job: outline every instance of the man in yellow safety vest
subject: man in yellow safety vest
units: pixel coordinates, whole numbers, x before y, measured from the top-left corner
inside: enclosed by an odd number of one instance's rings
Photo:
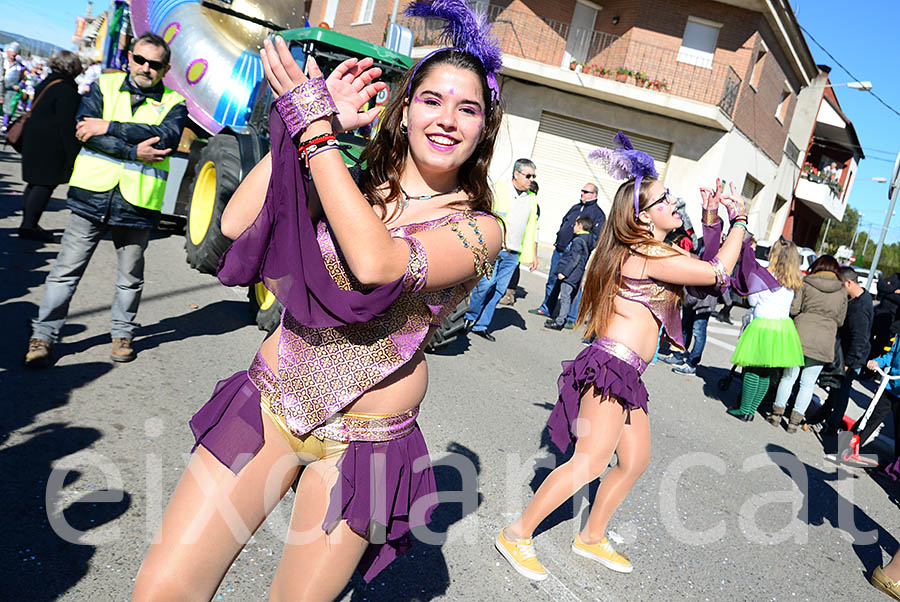
[[[83,146],[76,159],[69,186],[68,203],[71,214],[62,240],[59,254],[48,276],[38,317],[32,321],[32,333],[25,359],[26,367],[46,367],[52,363],[51,347],[58,339],[66,318],[70,300],[99,241],[109,232],[116,248],[118,267],[115,295],[111,311],[112,361],[125,362],[135,359],[132,340],[138,325],[135,320],[144,283],[144,254],[152,229],[158,224],[169,170],[169,154],[178,144],[187,115],[184,97],[161,84],[169,68],[170,49],[162,37],[149,33],[136,39],[128,56],[129,72],[103,73],[82,101],[76,119],[76,136]]]
[[[536,176],[536,166],[530,159],[522,158],[515,162],[511,181],[497,183],[493,189],[494,196],[493,211],[503,219],[505,236],[504,247],[500,252],[491,277],[484,277],[477,284],[471,295],[469,308],[465,316],[465,325],[467,330],[491,342],[496,340],[489,330],[497,304],[505,292],[515,269],[520,263],[529,267],[532,272],[538,267],[537,238],[539,210],[536,195],[530,187]]]

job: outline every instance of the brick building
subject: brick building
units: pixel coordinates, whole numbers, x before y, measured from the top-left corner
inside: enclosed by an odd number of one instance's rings
[[[803,162],[800,149],[807,149],[817,113],[808,109],[795,124],[794,116],[798,101],[817,106],[823,91],[806,92],[820,74],[787,0],[734,0],[607,0],[601,4],[586,0],[475,0],[474,6],[486,12],[504,52],[505,69],[501,81],[505,118],[490,174],[495,180],[508,178],[515,158],[529,155],[537,164],[542,213],[541,243],[551,243],[563,212],[578,199],[581,186],[590,179],[600,184],[600,204],[608,206],[618,185],[600,169],[587,163],[587,153],[597,146],[610,145],[616,130],[626,131],[638,148],[653,155],[665,184],[675,195],[687,198],[691,217],[699,224],[699,186],[713,184],[717,176],[733,183],[751,202],[750,226],[761,239],[782,235],[789,213],[797,217],[787,224],[796,228],[803,217],[791,203]],[[393,4],[391,0],[311,0],[310,23],[326,22],[338,31],[378,43],[382,42]],[[415,42],[413,56],[424,56],[435,43],[436,24],[400,17],[398,21],[412,30]]]

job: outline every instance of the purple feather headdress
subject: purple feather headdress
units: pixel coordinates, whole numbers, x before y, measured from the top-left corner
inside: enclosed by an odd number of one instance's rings
[[[649,155],[635,149],[627,136],[619,131],[614,138],[616,148],[612,149],[601,147],[589,152],[589,159],[605,167],[610,176],[618,180],[635,179],[634,192],[635,217],[639,212],[639,194],[642,178],[647,177],[657,178],[658,176],[653,158]]]
[[[497,41],[490,33],[490,27],[485,14],[473,11],[464,0],[433,0],[429,2],[413,1],[405,11],[406,16],[445,20],[442,31],[439,35],[439,39],[450,47],[477,57],[482,63],[487,74],[488,85],[491,91],[492,101],[499,101],[499,88],[496,77],[502,66],[501,50]],[[414,78],[416,68],[432,56],[446,48],[441,48],[424,57],[417,65],[413,73]]]

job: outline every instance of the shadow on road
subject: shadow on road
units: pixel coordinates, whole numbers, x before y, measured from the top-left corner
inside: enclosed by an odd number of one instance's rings
[[[436,480],[441,502],[433,514],[428,528],[440,539],[440,545],[429,545],[417,540],[409,552],[396,560],[368,585],[356,574],[338,599],[350,594],[352,602],[371,601],[391,602],[432,600],[445,594],[450,584],[450,575],[442,547],[450,527],[477,510],[483,498],[477,491],[477,476],[481,471],[480,457],[470,449],[454,441],[447,446],[448,455],[433,460]],[[482,544],[474,527],[469,534],[456,534],[464,538],[471,536],[474,541],[468,542],[472,550],[479,550]],[[470,497],[474,504],[458,501]],[[474,474],[469,472],[474,466]],[[467,492],[461,496],[458,492]]]
[[[244,327],[249,323],[247,303],[235,300],[222,300],[182,314],[164,319],[155,324],[140,327],[134,341],[134,349],[137,354],[174,341],[182,341],[192,337],[224,334]],[[55,349],[58,356],[80,353],[98,345],[110,344],[110,336],[107,331],[87,338],[68,343],[64,341],[58,344]]]
[[[100,430],[60,422],[26,430],[38,414],[69,404],[70,392],[100,377],[113,368],[108,363],[87,363],[38,372],[6,371],[3,376],[3,388],[7,401],[0,416],[0,438],[5,444],[0,450],[0,496],[4,501],[0,530],[0,562],[15,579],[5,579],[3,598],[11,600],[53,600],[76,584],[87,574],[96,546],[69,541],[59,536],[51,525],[66,523],[73,529],[89,534],[122,515],[131,504],[131,494],[117,489],[105,491],[106,483],[91,483],[77,471],[69,472],[60,484],[59,497],[48,495],[47,485],[53,467],[61,459],[83,451],[102,437]],[[16,443],[8,445],[12,431],[17,431]],[[45,506],[47,498],[54,502],[49,514]],[[58,518],[51,524],[48,514]]]
[[[823,525],[827,521],[830,525],[847,533],[852,539],[852,548],[869,576],[874,568],[881,565],[884,553],[891,557],[900,546],[896,538],[855,504],[852,499],[843,496],[836,488],[839,480],[856,479],[860,477],[842,469],[832,472],[826,472],[803,462],[787,449],[774,444],[767,444],[766,451],[782,472],[794,480],[804,497],[797,518],[810,526]],[[797,476],[791,470],[805,469],[805,483],[797,481]]]

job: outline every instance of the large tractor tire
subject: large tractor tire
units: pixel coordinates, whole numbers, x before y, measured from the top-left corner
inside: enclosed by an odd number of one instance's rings
[[[283,306],[275,297],[276,296],[261,283],[258,283],[248,289],[249,308],[251,320],[254,320],[259,329],[271,334],[279,325]]]
[[[438,349],[449,344],[460,334],[464,331],[465,325],[465,314],[468,308],[469,303],[469,299],[465,298],[458,305],[435,332],[432,338],[426,347],[425,352],[433,352]]]
[[[217,135],[211,139],[206,147],[202,149],[198,160],[188,209],[187,230],[185,240],[187,260],[191,267],[201,272],[211,274],[216,273],[220,258],[233,242],[221,233],[221,218],[226,205],[238,186],[241,167],[238,141],[231,135]]]

